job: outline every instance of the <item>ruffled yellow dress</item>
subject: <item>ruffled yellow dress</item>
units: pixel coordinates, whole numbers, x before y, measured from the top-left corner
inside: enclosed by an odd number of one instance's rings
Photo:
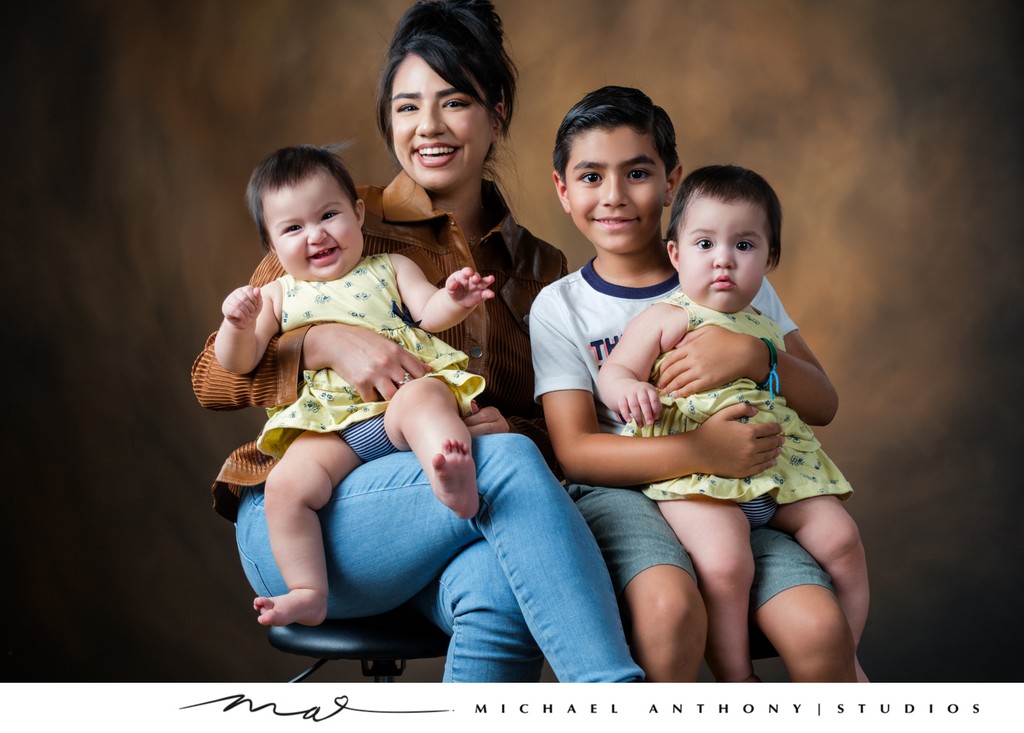
[[[368,328],[392,340],[433,368],[427,376],[445,381],[453,391],[463,415],[470,414],[471,401],[484,390],[484,377],[465,371],[469,356],[414,325],[402,305],[394,270],[388,254],[365,257],[347,274],[338,280],[327,282],[301,281],[286,275],[278,280],[283,292],[282,330],[287,331],[312,323],[335,322]],[[305,370],[298,399],[294,403],[269,409],[267,422],[257,441],[260,452],[279,458],[302,431],[339,432],[358,422],[384,413],[388,402],[363,402],[356,390],[332,369]]]
[[[632,421],[622,433],[639,437],[676,434],[694,429],[719,410],[741,402],[755,405],[759,411],[751,420],[755,422],[775,422],[782,426],[785,442],[774,467],[752,477],[738,479],[696,474],[654,483],[643,490],[646,495],[654,500],[674,500],[700,495],[737,502],[746,502],[769,492],[780,505],[819,495],[830,494],[846,500],[852,493],[852,487],[829,457],[824,452],[812,431],[786,403],[781,395],[772,396],[749,379],[741,379],[714,390],[680,398],[661,397],[663,408],[661,416],[654,424],[638,429]],[[779,351],[784,349],[783,335],[778,325],[767,316],[745,312],[724,314],[694,303],[683,293],[676,293],[663,301],[685,310],[690,320],[689,331],[710,325],[718,325],[731,331],[770,339]],[[651,381],[657,379],[664,353],[653,366]]]

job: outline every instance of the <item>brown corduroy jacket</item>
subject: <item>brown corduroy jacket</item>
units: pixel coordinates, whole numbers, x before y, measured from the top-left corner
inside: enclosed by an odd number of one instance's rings
[[[438,336],[470,356],[469,370],[485,376],[487,387],[477,400],[480,405],[497,407],[513,429],[528,436],[538,444],[552,468],[556,468],[540,409],[533,399],[533,378],[527,317],[531,304],[541,288],[568,273],[564,253],[535,236],[515,222],[495,186],[484,183],[484,208],[502,219],[475,247],[470,247],[454,218],[433,209],[428,193],[402,172],[386,187],[360,187],[359,192],[365,203],[364,254],[400,253],[417,262],[429,280],[440,287],[450,273],[467,266],[495,278],[492,288],[497,296],[472,312],[464,322]],[[256,406],[267,408],[295,401],[301,379],[301,355],[303,340],[310,326],[273,338],[260,365],[249,375],[230,374],[218,364],[213,349],[215,334],[211,334],[191,370],[193,390],[201,405],[212,410],[232,410]],[[223,465],[212,487],[214,509],[225,518],[235,521],[239,487],[261,484],[276,461],[258,451],[253,440],[232,452]],[[249,283],[258,287],[285,274],[276,256],[270,252],[256,269]]]

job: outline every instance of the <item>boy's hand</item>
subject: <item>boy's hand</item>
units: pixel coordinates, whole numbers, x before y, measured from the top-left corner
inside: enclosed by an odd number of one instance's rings
[[[657,386],[671,396],[683,397],[734,381],[742,377],[748,377],[760,383],[766,376],[768,361],[767,350],[763,343],[754,337],[728,331],[718,326],[708,326],[688,333],[664,358],[660,367],[660,375]]]
[[[467,309],[474,308],[482,302],[495,296],[494,292],[488,288],[495,281],[493,276],[482,276],[471,268],[466,267],[450,275],[446,282],[446,289],[451,299],[459,306]]]
[[[638,428],[653,423],[661,413],[660,393],[654,386],[648,383],[637,381],[622,393],[617,403],[617,407],[620,418],[627,423],[631,420],[635,420]]]
[[[781,433],[781,425],[773,422],[746,422],[757,413],[757,407],[744,403],[727,406],[712,415],[691,434],[698,443],[697,455],[701,456],[703,465],[699,467],[699,472],[726,477],[741,478],[755,475],[775,464],[785,439]]]
[[[227,323],[239,329],[246,329],[255,323],[262,307],[262,296],[259,288],[247,285],[237,289],[230,293],[223,303],[222,312]]]

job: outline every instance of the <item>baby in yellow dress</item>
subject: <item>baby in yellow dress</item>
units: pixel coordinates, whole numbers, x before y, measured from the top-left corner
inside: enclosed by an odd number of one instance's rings
[[[734,166],[711,166],[695,170],[682,182],[673,202],[667,251],[679,275],[680,289],[634,318],[599,371],[598,384],[602,399],[628,423],[624,433],[641,436],[673,434],[693,429],[718,410],[744,401],[760,410],[752,419],[780,423],[785,441],[775,465],[752,477],[731,478],[698,474],[668,479],[648,486],[644,493],[658,501],[660,510],[692,558],[709,615],[708,662],[717,679],[736,681],[753,678],[747,642],[748,597],[754,571],[749,542],[750,528],[766,525],[792,534],[829,574],[857,643],[867,618],[869,591],[865,555],[856,524],[841,505],[853,489],[825,453],[812,432],[780,393],[775,365],[784,340],[777,324],[750,306],[766,274],[777,264],[781,250],[781,205],[769,184],[758,173]],[[661,359],[691,331],[711,325],[761,338],[767,348],[769,373],[762,384],[743,378],[709,391],[687,396],[663,395],[655,386]],[[858,663],[858,677],[866,679]]]
[[[475,516],[479,507],[475,465],[470,450],[470,434],[462,419],[471,412],[473,400],[484,388],[483,377],[464,371],[469,357],[427,332],[448,329],[464,320],[475,307],[493,296],[492,280],[466,267],[449,276],[443,289],[435,287],[412,260],[398,254],[363,257],[364,207],[347,168],[329,148],[305,145],[278,150],[257,166],[250,179],[246,197],[264,243],[278,258],[287,275],[260,288],[244,286],[233,291],[222,304],[224,320],[216,336],[215,353],[225,370],[246,374],[258,365],[273,335],[316,322],[345,323],[384,334],[426,365],[422,379],[407,373],[395,381],[398,389],[389,401],[364,402],[359,393],[333,370],[306,371],[297,401],[268,410],[268,420],[258,440],[260,451],[279,459],[266,480],[265,504],[272,551],[290,592],[273,598],[257,597],[253,603],[262,625],[320,624],[326,616],[328,586],[322,536],[316,511],[327,503],[336,485],[361,463],[397,450],[412,450],[421,463],[437,498],[463,519]]]

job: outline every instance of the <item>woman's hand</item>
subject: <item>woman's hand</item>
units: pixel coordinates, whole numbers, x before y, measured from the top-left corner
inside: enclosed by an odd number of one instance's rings
[[[337,372],[357,390],[364,401],[369,402],[391,399],[402,384],[422,376],[430,371],[430,367],[392,341],[372,331],[358,327],[339,324],[320,324],[308,330],[303,346],[303,368],[315,370],[330,368]]]
[[[658,386],[664,393],[682,397],[715,388],[743,377],[748,377],[756,381],[767,376],[769,361],[768,349],[761,340],[750,336],[731,332],[717,326],[707,326],[688,333],[665,358],[661,365]]]
[[[463,420],[473,437],[491,434],[506,433],[510,431],[509,425],[498,409],[492,406],[485,407],[481,409],[474,400],[472,404],[472,414]]]

